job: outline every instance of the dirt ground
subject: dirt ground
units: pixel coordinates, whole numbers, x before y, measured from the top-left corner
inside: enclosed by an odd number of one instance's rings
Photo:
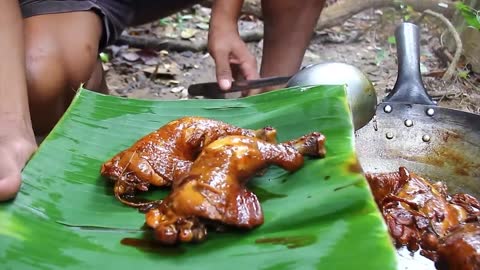
[[[110,46],[106,52],[111,56],[104,64],[107,74],[107,84],[111,94],[130,98],[153,99],[188,99],[199,97],[189,97],[186,89],[191,84],[215,80],[214,62],[207,52],[178,51],[157,51],[132,48],[125,46]],[[379,102],[393,87],[397,78],[396,47],[392,39],[396,25],[402,21],[398,13],[390,8],[380,10],[368,10],[354,16],[342,25],[316,32],[304,57],[303,65],[328,61],[348,63],[357,67],[365,73],[374,84]],[[480,75],[469,72],[465,65],[459,65],[459,71],[454,80],[447,82],[441,81],[441,73],[446,70],[448,64],[433,49],[441,43],[440,38],[445,29],[444,25],[431,19],[421,22],[421,67],[424,83],[430,95],[442,106],[480,114]],[[127,29],[129,35],[152,37],[167,37],[195,42],[206,42],[210,9],[204,7],[196,6],[191,9],[158,21],[138,27]],[[239,23],[240,31],[263,29],[262,21],[250,17],[243,17]],[[247,44],[261,62],[262,41]]]

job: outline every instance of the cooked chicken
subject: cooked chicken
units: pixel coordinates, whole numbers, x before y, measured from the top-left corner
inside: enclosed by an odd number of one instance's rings
[[[460,226],[454,230],[443,239],[440,240],[438,248],[436,267],[440,270],[480,270],[480,223],[476,222],[477,223],[469,223]]]
[[[179,178],[189,171],[192,163],[201,151],[203,147],[224,136],[231,135],[239,135],[258,138],[272,143],[276,142],[276,130],[268,126],[259,130],[252,130],[240,128],[220,121],[198,117],[185,117],[170,122],[157,130],[141,138],[130,147],[119,153],[102,165],[101,174],[105,177],[115,182],[114,189],[115,196],[122,202],[128,205],[138,207],[146,204],[127,201],[124,197],[133,195],[137,191],[147,191],[150,185],[157,186],[171,186],[172,182]]]
[[[315,157],[323,157],[326,151],[324,147],[325,137],[319,133],[312,133],[295,140],[280,144],[273,144],[255,138],[242,136],[226,136],[208,145],[202,152],[193,164],[189,173],[180,181],[176,182],[171,193],[156,207],[149,210],[146,215],[146,224],[154,229],[156,238],[159,242],[166,244],[204,240],[207,234],[205,222],[249,229],[259,226],[263,223],[263,214],[261,206],[255,194],[246,188],[246,184],[255,174],[271,165],[276,165],[290,172],[296,171],[304,165],[304,155]]]
[[[384,217],[392,235],[398,245],[408,245],[411,250],[418,250],[422,237],[426,237],[426,242],[431,236],[428,234],[432,233],[439,237],[445,236],[450,228],[457,225],[468,217],[466,210],[462,208],[447,202],[445,191],[446,189],[442,184],[438,183],[432,185],[424,179],[402,167],[398,172],[380,175],[367,175],[370,185],[377,203],[381,207]]]
[[[421,254],[435,261],[460,251],[447,251],[446,248],[456,248],[456,244],[452,244],[453,239],[463,239],[459,234],[453,238],[451,234],[452,230],[461,228],[470,222],[478,222],[480,215],[480,204],[478,200],[468,194],[456,194],[449,196],[445,185],[439,182],[432,184],[425,179],[401,167],[398,172],[387,173],[365,174],[370,185],[374,198],[382,213],[394,242],[398,246],[407,246],[412,252],[421,248]],[[476,255],[480,251],[477,244]],[[470,268],[454,268],[458,269],[472,269]]]

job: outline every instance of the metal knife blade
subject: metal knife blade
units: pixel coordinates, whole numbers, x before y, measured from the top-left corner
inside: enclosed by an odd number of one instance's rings
[[[188,87],[188,94],[192,96],[217,97],[227,94],[231,92],[235,92],[248,90],[287,83],[292,76],[278,76],[276,77],[268,77],[260,79],[255,80],[251,80],[233,81],[231,89],[227,91],[222,90],[219,86],[217,82],[211,82],[205,83],[193,84]]]

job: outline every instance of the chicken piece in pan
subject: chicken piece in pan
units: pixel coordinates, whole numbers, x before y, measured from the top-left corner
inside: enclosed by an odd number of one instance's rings
[[[480,270],[480,223],[478,222],[463,224],[457,227],[445,237],[439,241],[436,263],[436,268],[440,270]]]
[[[462,231],[470,233],[470,229],[471,223],[478,224],[480,215],[480,202],[472,196],[460,193],[450,196],[445,185],[439,182],[433,184],[413,172],[409,172],[406,168],[401,167],[398,172],[382,173],[367,173],[366,177],[371,188],[374,198],[382,213],[394,242],[398,246],[407,246],[409,250],[414,251],[421,249],[421,254],[435,261],[449,260],[449,263],[456,264],[451,260],[456,260],[451,255],[461,251],[447,251],[447,249],[456,248],[466,244],[461,241],[474,238],[478,241],[478,235],[462,235]],[[480,245],[477,245],[477,249],[468,254],[478,254],[480,250]],[[457,269],[480,269],[478,268],[453,268]],[[456,230],[455,236],[451,234]],[[452,243],[458,240],[458,244]]]
[[[376,201],[380,207],[388,227],[397,245],[407,246],[412,250],[418,250],[422,240],[426,246],[431,239],[445,236],[450,228],[459,224],[468,218],[467,211],[461,207],[448,202],[446,196],[446,187],[440,183],[431,184],[423,178],[415,174],[410,172],[402,166],[398,172],[383,174],[371,174],[367,175],[373,193]]]
[[[144,206],[149,203],[137,203],[127,200],[126,197],[134,195],[136,191],[147,191],[150,185],[161,187],[166,186],[171,186],[175,180],[180,178],[189,171],[192,163],[205,146],[224,136],[231,135],[240,135],[260,139],[272,143],[276,143],[276,130],[270,127],[257,130],[244,129],[216,120],[199,117],[184,117],[168,123],[157,130],[141,138],[130,147],[122,151],[103,164],[101,168],[101,175],[114,182],[114,193],[117,199],[125,204],[136,207]]]
[[[146,224],[154,230],[155,237],[160,243],[167,244],[201,241],[205,239],[207,234],[206,223],[231,227],[250,229],[263,224],[264,219],[261,205],[255,194],[246,188],[246,184],[255,174],[271,165],[276,165],[290,172],[300,169],[304,163],[304,155],[320,158],[325,155],[325,137],[319,133],[311,133],[295,140],[279,144],[273,144],[253,137],[239,136],[228,136],[221,138],[205,147],[202,152],[193,164],[190,171],[182,180],[175,183],[171,193],[157,206],[149,210],[146,214]]]

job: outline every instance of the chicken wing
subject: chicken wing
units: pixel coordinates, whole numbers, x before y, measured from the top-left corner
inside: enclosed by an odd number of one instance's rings
[[[246,188],[247,182],[259,171],[271,165],[276,165],[290,172],[300,169],[304,163],[304,155],[315,157],[325,157],[325,137],[319,133],[312,133],[295,140],[279,144],[273,144],[255,138],[242,136],[226,136],[208,145],[202,152],[193,164],[189,173],[180,181],[176,182],[170,194],[156,207],[149,210],[146,214],[146,224],[154,230],[156,239],[163,244],[172,244],[180,242],[200,241],[205,239],[207,234],[205,222],[248,229],[256,227],[263,224],[264,219],[261,205],[255,194]]]
[[[150,185],[161,187],[166,186],[171,186],[174,181],[189,171],[192,163],[201,151],[203,147],[224,136],[231,135],[239,135],[258,138],[272,143],[276,142],[276,130],[271,127],[267,127],[257,130],[244,129],[215,120],[199,117],[185,117],[170,122],[153,132],[141,138],[130,147],[122,151],[103,164],[101,168],[101,175],[114,182],[114,195],[122,202],[128,205],[136,207],[145,205],[145,203],[136,203],[128,201],[123,197],[133,195],[137,191],[147,191]]]

